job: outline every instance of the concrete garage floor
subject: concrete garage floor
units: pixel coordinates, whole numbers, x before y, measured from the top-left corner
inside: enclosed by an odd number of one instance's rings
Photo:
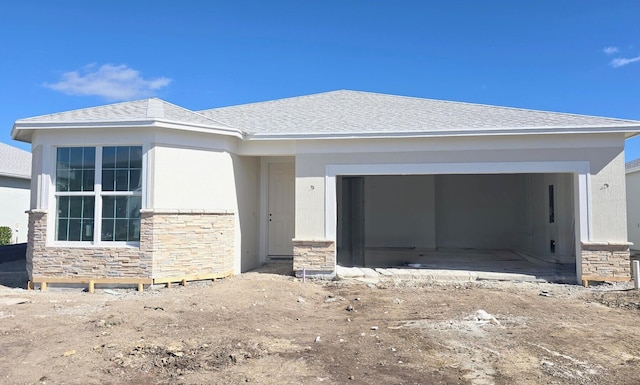
[[[575,263],[562,263],[543,260],[511,250],[459,250],[443,251],[383,248],[384,249],[368,249],[365,256],[365,268],[357,267],[346,267],[338,266],[337,271],[338,278],[368,278],[373,279],[380,278],[403,279],[458,280],[463,281],[480,280],[537,281],[561,283],[576,283]]]

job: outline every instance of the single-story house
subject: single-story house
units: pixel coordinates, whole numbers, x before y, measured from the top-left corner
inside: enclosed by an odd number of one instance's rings
[[[156,98],[107,105],[17,120],[12,130],[12,138],[32,144],[34,180],[29,218],[28,274],[32,280],[111,279],[117,281],[165,282],[232,275],[255,267],[270,257],[293,257],[292,270],[299,275],[334,275],[337,265],[354,266],[400,265],[404,262],[378,250],[457,250],[512,249],[547,262],[572,261],[576,279],[629,280],[629,243],[627,239],[624,150],[625,139],[640,132],[640,121],[636,121],[341,90],[310,95],[199,111],[192,111]]]
[[[0,143],[0,226],[10,228],[12,232],[12,243],[23,243],[27,242],[27,228],[28,218],[26,213],[29,209],[30,196],[31,162],[31,154],[28,152],[4,143]]]

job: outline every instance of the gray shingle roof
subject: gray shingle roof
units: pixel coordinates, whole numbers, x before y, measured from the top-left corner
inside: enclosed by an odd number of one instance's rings
[[[157,98],[150,98],[141,100],[118,103],[102,106],[75,110],[23,119],[18,120],[16,123],[57,123],[80,122],[107,122],[128,121],[158,119],[176,122],[180,122],[202,126],[223,127],[228,127],[227,125],[200,114],[167,102]]]
[[[195,112],[155,98],[126,102],[23,119],[16,121],[12,134],[15,139],[30,141],[32,129],[58,127],[97,127],[122,123],[146,123],[164,122],[208,129],[216,129],[247,137],[283,138],[322,137],[432,135],[482,135],[512,133],[599,132],[624,132],[629,136],[640,132],[640,121],[503,107],[344,90],[329,92],[263,102],[218,108]]]
[[[638,130],[640,122],[636,121],[485,105],[417,98],[346,90],[329,92],[249,104],[204,110],[201,114],[256,135],[275,134],[356,134],[379,133],[444,133],[454,131],[477,132],[492,130],[527,128],[539,129],[550,128],[573,128],[634,126]]]
[[[0,143],[0,176],[7,176],[25,179],[30,179],[31,175],[31,166],[32,158],[31,153],[3,143]]]

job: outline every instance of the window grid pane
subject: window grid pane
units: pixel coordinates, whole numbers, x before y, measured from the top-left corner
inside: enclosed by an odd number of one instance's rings
[[[102,196],[102,202],[103,207],[102,214],[102,226],[101,241],[140,241],[140,220],[141,196]]]
[[[103,153],[102,176],[103,181],[102,186],[102,191],[139,191],[141,186],[142,164],[142,146],[119,146],[117,147],[103,147]]]
[[[74,191],[72,192],[94,191],[95,163],[95,148],[91,147],[62,147],[57,148],[56,171],[56,191],[61,192]]]
[[[93,241],[94,208],[94,204],[95,200],[94,196],[59,196],[57,199],[58,215],[57,219],[56,240],[61,241]]]

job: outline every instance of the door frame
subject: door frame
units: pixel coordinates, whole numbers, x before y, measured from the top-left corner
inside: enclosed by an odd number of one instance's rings
[[[266,262],[269,256],[268,224],[269,204],[268,200],[269,180],[269,165],[272,163],[291,163],[295,164],[295,157],[291,156],[263,156],[260,160],[260,169],[259,214],[259,245],[258,249],[259,253],[259,261],[261,264]]]
[[[593,233],[592,229],[590,185],[590,163],[586,161],[561,161],[519,162],[508,162],[453,163],[367,164],[325,164],[325,239],[337,242],[337,204],[336,176],[397,175],[479,174],[530,173],[572,173],[574,177],[574,210],[576,221],[575,241],[576,265],[576,276],[581,278],[581,242],[590,241]]]

